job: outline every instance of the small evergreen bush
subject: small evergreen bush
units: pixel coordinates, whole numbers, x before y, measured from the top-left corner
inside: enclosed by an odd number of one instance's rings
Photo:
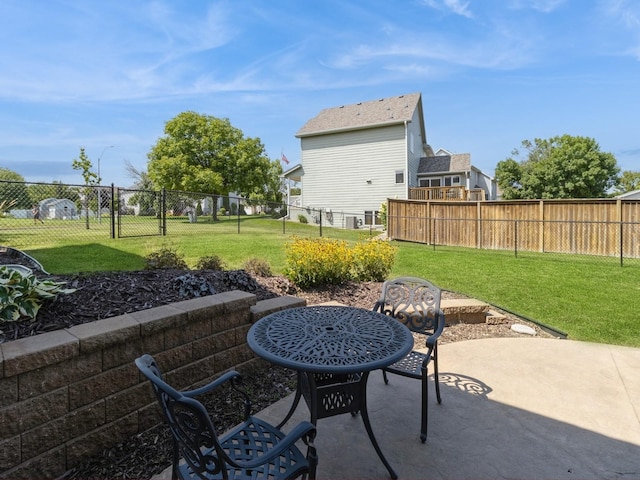
[[[299,223],[306,224],[308,223],[308,220],[306,216],[299,213],[298,218]]]
[[[254,275],[265,277],[271,277],[272,273],[270,265],[266,260],[258,258],[252,258],[244,262],[243,267],[245,271]]]
[[[219,256],[215,255],[201,257],[196,265],[196,269],[201,270],[207,270],[222,271],[226,268],[226,264],[224,262]]]
[[[157,251],[151,253],[145,257],[145,269],[149,270],[158,269],[189,269],[183,258],[183,255],[179,254],[176,249],[167,246],[163,246]]]

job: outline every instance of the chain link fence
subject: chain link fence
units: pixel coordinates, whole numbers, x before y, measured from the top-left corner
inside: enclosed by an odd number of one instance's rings
[[[372,236],[382,231],[388,219],[379,211],[353,213],[275,203],[259,202],[232,196],[221,196],[196,192],[143,190],[114,187],[4,181],[0,180],[0,245],[20,249],[27,249],[50,244],[53,238],[58,243],[88,243],[109,238],[115,239],[148,236],[165,236],[174,234],[211,235],[226,233],[252,234],[263,220],[281,220],[282,234],[300,234],[299,224],[306,224],[304,235],[335,236],[345,229],[357,230]],[[542,254],[583,255],[626,264],[634,262],[640,265],[640,221],[596,221],[582,220],[546,221],[522,219],[500,220],[461,218],[442,218],[389,214],[389,238],[428,244],[433,247],[450,246],[509,252],[517,256]]]
[[[233,196],[223,196],[194,192],[163,190],[146,190],[105,186],[92,186],[55,183],[31,183],[0,180],[0,245],[20,249],[49,244],[53,238],[59,243],[87,243],[108,238],[114,239],[150,236],[165,236],[174,234],[209,235],[220,233],[252,233],[262,220],[281,220],[283,234],[300,232],[295,228],[295,224],[308,224],[303,233],[329,237],[337,230],[327,227],[360,228],[372,235],[376,229],[383,229],[378,218],[375,225],[364,225],[371,220],[362,216],[341,214],[340,221],[329,212],[319,209],[302,209],[301,213],[292,213],[286,203],[260,202]],[[343,221],[346,215],[351,220],[347,226]]]

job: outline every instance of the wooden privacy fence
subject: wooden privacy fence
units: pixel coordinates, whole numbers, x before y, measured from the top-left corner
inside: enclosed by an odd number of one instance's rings
[[[420,243],[488,249],[612,256],[623,258],[640,258],[640,201],[615,199],[531,200],[482,202],[434,202],[388,199],[388,238]]]

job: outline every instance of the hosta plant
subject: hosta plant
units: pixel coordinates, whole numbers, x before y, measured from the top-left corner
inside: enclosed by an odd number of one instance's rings
[[[34,320],[43,302],[48,299],[54,299],[59,294],[73,293],[75,289],[64,288],[64,284],[50,280],[39,281],[34,274],[24,274],[13,268],[2,266],[0,270],[0,322],[6,322],[17,321],[26,318]]]

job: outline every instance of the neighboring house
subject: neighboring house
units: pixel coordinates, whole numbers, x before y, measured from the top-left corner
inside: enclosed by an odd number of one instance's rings
[[[628,200],[633,200],[640,199],[640,190],[636,190],[632,191],[626,192],[615,197],[616,198]]]
[[[462,186],[468,191],[479,190],[483,190],[485,199],[495,199],[497,194],[497,186],[494,179],[471,164],[470,154],[454,154],[446,150],[441,148],[433,156],[423,157],[420,162],[417,174],[418,182],[418,187],[441,187]]]
[[[427,142],[421,93],[404,95],[326,109],[310,120],[295,134],[301,140],[301,163],[282,174],[285,178],[299,182],[301,187],[300,210],[290,209],[290,218],[303,214],[311,221],[318,221],[318,215],[322,211],[323,221],[337,227],[351,227],[355,224],[376,225],[381,223],[379,216],[381,204],[389,198],[409,199],[409,189],[419,187],[420,181],[435,182],[434,178],[439,175],[444,185],[448,173],[459,175],[461,184],[466,185],[468,174],[469,186],[481,185],[475,174],[480,171],[468,165],[450,172],[439,170],[444,163],[442,156],[436,156]],[[438,170],[429,167],[434,160],[438,162]],[[491,195],[491,190],[487,189],[487,197]]]

